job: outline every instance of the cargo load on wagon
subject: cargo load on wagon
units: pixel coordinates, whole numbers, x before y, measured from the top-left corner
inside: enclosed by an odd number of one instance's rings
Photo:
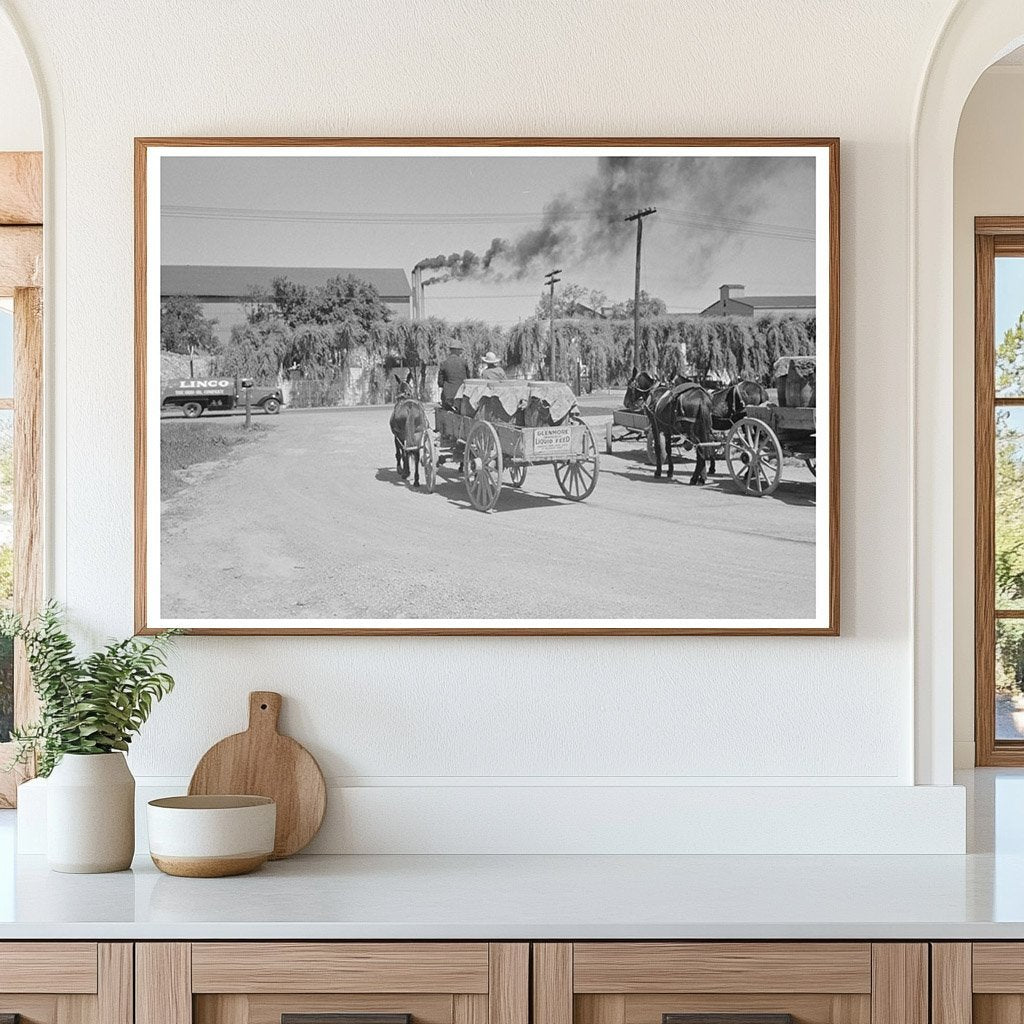
[[[580,416],[575,395],[569,386],[561,382],[518,380],[497,381],[478,379],[471,379],[463,382],[455,396],[454,403],[461,416],[528,427],[560,426],[572,415]]]
[[[816,406],[816,361],[814,356],[784,356],[776,360],[773,375],[778,394],[778,403],[779,407],[800,408],[812,408]]]

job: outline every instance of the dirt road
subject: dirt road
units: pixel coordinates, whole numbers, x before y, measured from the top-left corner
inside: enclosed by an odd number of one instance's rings
[[[718,478],[706,488],[688,487],[689,460],[674,481],[655,480],[639,444],[620,444],[611,456],[603,454],[603,430],[616,399],[590,397],[584,410],[602,451],[598,489],[580,505],[562,499],[550,467],[531,467],[522,491],[505,488],[494,513],[475,512],[453,467],[444,467],[433,495],[414,490],[396,475],[387,408],[285,412],[259,420],[266,434],[234,450],[223,462],[192,467],[188,484],[162,503],[162,615],[175,618],[632,618],[811,617],[814,613],[814,480],[804,467],[785,467],[786,480],[773,497],[757,500],[737,494],[720,462]],[[162,429],[189,430],[194,422],[169,419]]]

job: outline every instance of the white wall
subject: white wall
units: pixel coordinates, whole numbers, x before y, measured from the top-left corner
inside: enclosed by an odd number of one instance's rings
[[[404,792],[409,805],[458,800],[464,788],[513,783],[530,788],[632,782],[662,786],[908,787],[913,781],[914,683],[912,630],[909,159],[915,96],[947,2],[821,4],[814,0],[612,3],[542,4],[522,0],[496,5],[427,0],[400,3],[250,2],[153,4],[5,1],[42,65],[54,133],[48,212],[53,546],[52,588],[89,638],[130,631],[132,623],[132,137],[136,135],[399,134],[839,135],[843,142],[842,256],[843,636],[839,639],[184,639],[172,665],[180,686],[134,748],[131,764],[139,775],[180,781],[209,742],[240,726],[248,688],[280,688],[290,701],[284,725],[310,745],[330,778],[359,791],[349,808]],[[896,843],[881,790],[862,813]],[[954,799],[933,810],[950,828],[941,842],[956,844],[958,804]],[[825,798],[835,804],[860,791],[847,788]],[[506,841],[514,847],[515,821],[505,822]],[[638,601],[647,588],[634,576]]]
[[[955,576],[954,695],[956,756],[958,767],[972,766],[974,761],[974,483],[974,217],[984,215],[1024,215],[1024,192],[1021,187],[1024,164],[1024,64],[992,67],[980,77],[965,105],[957,137],[954,168],[955,208],[954,235],[955,253],[954,278],[954,485],[955,521],[954,570]]]
[[[13,28],[4,18],[0,16],[0,151],[37,151],[42,149],[42,128],[37,91],[25,51]]]

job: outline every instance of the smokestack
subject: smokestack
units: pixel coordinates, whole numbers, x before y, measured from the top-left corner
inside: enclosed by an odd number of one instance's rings
[[[411,314],[411,320],[417,321],[423,318],[422,301],[422,270],[418,265],[411,270],[412,285],[410,298]]]

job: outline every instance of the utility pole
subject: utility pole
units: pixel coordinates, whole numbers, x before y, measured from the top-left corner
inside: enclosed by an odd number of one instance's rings
[[[636,247],[634,316],[633,370],[637,371],[639,367],[640,309],[642,227],[644,218],[657,212],[655,207],[640,208],[634,213],[624,218],[626,222],[635,221],[637,226]]]
[[[554,286],[562,279],[556,275],[561,274],[561,269],[556,269],[546,274],[545,283],[550,288],[549,323],[549,380],[555,380],[556,354],[556,345],[554,327]]]

